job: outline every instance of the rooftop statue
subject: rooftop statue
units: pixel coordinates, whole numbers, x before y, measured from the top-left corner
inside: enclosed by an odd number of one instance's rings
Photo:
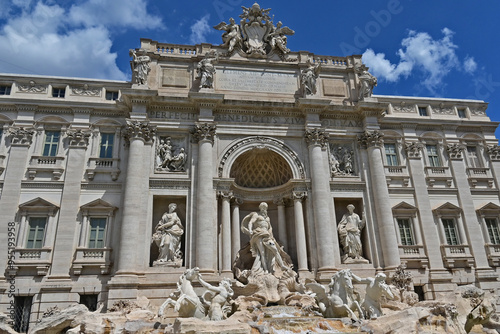
[[[317,93],[317,89],[316,85],[318,76],[321,69],[321,63],[317,63],[315,64],[308,59],[306,63],[308,67],[301,71],[301,83],[304,94],[304,96],[310,95],[314,95]]]
[[[241,18],[240,25],[236,24],[233,18],[230,19],[230,23],[222,22],[215,26],[215,29],[224,31],[222,36],[223,42],[222,47],[227,47],[228,51],[224,56],[230,56],[236,51],[241,51],[241,54],[245,56],[262,58],[276,54],[284,61],[288,60],[287,55],[290,51],[287,47],[287,35],[293,35],[294,31],[287,27],[283,26],[281,21],[275,26],[269,14],[271,9],[262,9],[257,2],[250,7],[249,8],[242,6],[243,12],[239,17]]]
[[[358,100],[361,101],[372,96],[373,89],[377,84],[377,78],[368,72],[368,68],[363,64],[356,67],[356,73],[357,71],[359,81],[358,86]]]
[[[205,57],[198,63],[197,68],[197,74],[198,72],[197,78],[200,79],[200,88],[213,88],[213,82],[214,76],[216,71],[215,66],[218,60],[218,54],[213,50],[206,53]]]
[[[133,79],[132,79],[135,84],[142,85],[147,85],[147,79],[148,75],[151,70],[149,63],[151,62],[151,58],[146,55],[137,55],[137,50],[130,49],[129,54],[133,59],[131,63],[133,74]],[[140,54],[145,52],[143,50],[139,50]]]

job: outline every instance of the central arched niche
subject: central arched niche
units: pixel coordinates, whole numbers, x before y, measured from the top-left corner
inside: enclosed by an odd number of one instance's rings
[[[234,178],[234,182],[239,186],[247,188],[270,188],[280,186],[286,183],[293,178],[293,174],[289,164],[281,155],[265,147],[255,147],[239,155],[231,167],[230,177]]]

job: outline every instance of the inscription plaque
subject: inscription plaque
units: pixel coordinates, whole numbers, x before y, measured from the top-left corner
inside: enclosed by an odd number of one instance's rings
[[[293,94],[298,90],[297,81],[297,74],[266,71],[262,71],[217,69],[216,78],[216,89],[221,90],[230,90],[256,92],[271,93]]]
[[[187,88],[189,84],[189,72],[185,69],[173,69],[163,69],[163,74],[162,87],[174,87]]]

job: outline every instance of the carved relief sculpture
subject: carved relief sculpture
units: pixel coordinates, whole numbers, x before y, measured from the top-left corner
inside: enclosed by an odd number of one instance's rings
[[[347,147],[342,147],[340,146],[334,149],[331,149],[329,157],[331,173],[331,177],[350,176],[354,175],[354,163],[353,158],[354,154],[353,150]]]
[[[212,50],[212,51],[206,53],[205,58],[200,61],[197,66],[197,77],[200,81],[200,88],[213,88],[213,81],[216,70],[214,65],[218,62],[218,53]]]
[[[74,95],[87,96],[94,96],[96,97],[101,96],[101,91],[103,91],[99,88],[91,88],[87,85],[89,84],[84,84],[83,87],[71,87],[72,91]]]
[[[158,259],[154,261],[153,266],[168,264],[179,267],[182,263],[181,238],[184,232],[184,229],[180,219],[175,211],[177,206],[174,202],[169,205],[169,211],[164,213],[161,219],[158,223],[155,229],[155,233],[153,234],[152,241],[159,247],[159,254]]]
[[[454,144],[448,144],[446,148],[449,155],[451,159],[461,159],[462,157],[463,151],[465,150],[465,146],[461,144],[457,143],[452,143]]]
[[[67,132],[67,136],[69,140],[69,145],[72,146],[87,146],[90,136],[90,131],[84,131],[80,129],[74,130],[68,130]]]
[[[314,64],[309,59],[306,63],[308,68],[303,69],[300,76],[301,80],[302,89],[303,89],[304,96],[311,95],[315,95],[317,92],[317,79],[319,75],[321,68],[321,63]]]
[[[420,158],[421,156],[421,152],[423,148],[424,147],[422,143],[418,142],[405,142],[405,147],[407,155],[410,158]]]
[[[20,92],[27,93],[46,93],[47,91],[47,85],[37,85],[35,81],[32,80],[28,83],[30,84],[18,84],[18,89]]]
[[[340,241],[343,247],[342,263],[369,263],[362,255],[361,231],[365,225],[365,214],[363,214],[363,219],[360,219],[359,215],[354,212],[354,205],[350,204],[347,207],[348,213],[344,214],[338,226],[338,230]]]
[[[185,171],[186,157],[185,149],[180,147],[177,154],[173,155],[173,146],[171,142],[171,138],[169,137],[164,139],[160,139],[157,150],[156,159],[157,170],[163,170],[173,172],[180,172]]]
[[[380,301],[382,297],[384,297],[389,300],[394,299],[394,296],[389,286],[385,283],[386,275],[382,273],[377,273],[375,278],[369,277],[365,278],[361,278],[352,273],[353,279],[357,282],[366,284],[366,288],[365,297],[361,305],[366,319],[374,319],[379,317],[383,315]]]
[[[363,64],[356,67],[356,71],[358,75],[359,82],[358,87],[358,100],[363,101],[364,99],[372,96],[373,89],[377,84],[377,78],[368,72],[368,68]]]
[[[138,55],[136,50],[130,49],[129,54],[133,59],[131,62],[131,64],[133,75],[133,83],[140,85],[147,85],[147,81],[148,75],[151,70],[149,63],[151,62],[151,58],[146,55]],[[142,50],[138,51],[142,53],[146,53]]]
[[[13,127],[9,128],[8,133],[12,138],[12,143],[14,144],[25,145],[29,145],[32,143],[32,139],[34,134],[34,130],[32,129],[26,129],[23,127]]]

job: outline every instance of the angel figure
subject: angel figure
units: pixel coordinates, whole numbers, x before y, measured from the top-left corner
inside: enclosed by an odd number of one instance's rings
[[[306,63],[308,67],[302,71],[301,76],[301,83],[305,92],[305,95],[313,95],[317,93],[316,83],[319,73],[321,69],[321,64],[320,62],[313,64],[309,59]]]
[[[287,39],[286,35],[293,35],[295,32],[288,27],[282,27],[282,23],[283,22],[279,21],[276,26],[272,28],[272,32],[269,34],[270,42],[272,49],[277,49],[280,53],[285,54],[289,53],[291,51],[287,47]]]
[[[228,47],[228,54],[230,54],[234,51],[236,47],[241,47],[242,39],[240,30],[240,26],[236,24],[233,18],[230,18],[230,24],[227,24],[224,22],[219,23],[217,26],[214,26],[215,29],[225,31],[222,36],[223,42],[222,47]]]

